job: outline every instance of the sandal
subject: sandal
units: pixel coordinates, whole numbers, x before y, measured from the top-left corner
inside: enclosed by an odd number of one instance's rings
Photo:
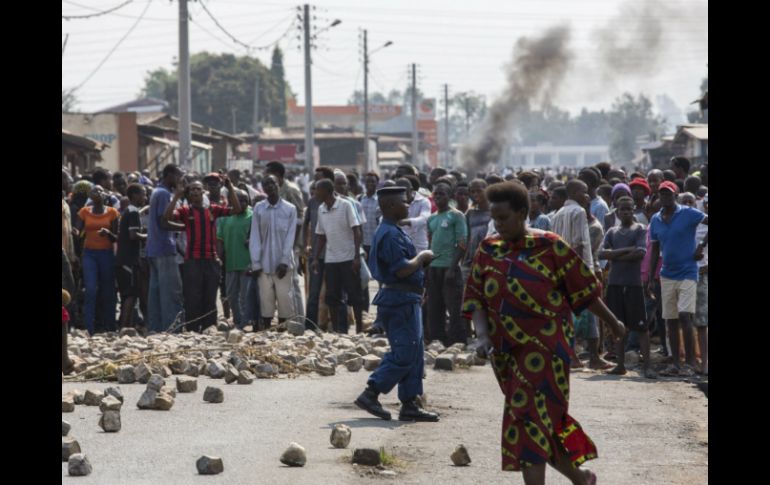
[[[607,371],[606,374],[613,375],[623,375],[627,374],[627,371],[624,366],[623,368],[617,366],[611,370]]]

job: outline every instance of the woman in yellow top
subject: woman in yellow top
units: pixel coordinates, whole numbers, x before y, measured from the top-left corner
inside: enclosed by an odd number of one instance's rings
[[[90,193],[90,198],[93,204],[80,209],[78,213],[79,218],[77,225],[80,232],[85,234],[85,241],[82,256],[82,265],[84,284],[86,292],[84,316],[85,324],[90,334],[94,334],[94,322],[97,303],[100,305],[102,321],[106,330],[115,331],[116,309],[116,301],[114,267],[115,263],[114,244],[117,239],[119,212],[115,209],[104,205],[105,190],[100,186],[95,184]]]

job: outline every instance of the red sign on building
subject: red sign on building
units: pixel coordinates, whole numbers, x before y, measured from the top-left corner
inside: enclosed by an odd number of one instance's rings
[[[259,160],[277,161],[284,162],[293,162],[296,160],[297,148],[296,144],[257,144],[257,153],[256,159]]]

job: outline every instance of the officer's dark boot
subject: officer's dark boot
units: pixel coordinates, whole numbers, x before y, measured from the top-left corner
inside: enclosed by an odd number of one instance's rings
[[[370,385],[364,391],[355,401],[355,404],[360,408],[370,413],[371,414],[384,420],[391,420],[391,413],[384,409],[378,400],[379,393],[375,388]]]
[[[399,418],[400,421],[416,421],[435,422],[439,421],[439,415],[436,413],[426,411],[420,408],[415,399],[406,402],[402,402]]]

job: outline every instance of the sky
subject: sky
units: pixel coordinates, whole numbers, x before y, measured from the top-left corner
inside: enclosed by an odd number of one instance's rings
[[[504,66],[510,61],[515,43],[521,36],[536,36],[553,25],[569,25],[575,61],[552,102],[574,114],[582,108],[610,110],[613,100],[625,91],[646,94],[652,101],[660,94],[669,95],[683,112],[694,109],[702,79],[707,76],[708,50],[708,12],[706,0],[553,0],[418,0],[316,0],[312,20],[316,33],[312,75],[313,101],[316,105],[346,104],[355,89],[363,89],[361,31],[367,28],[370,53],[390,40],[394,44],[370,55],[370,92],[406,88],[410,80],[410,63],[417,63],[418,85],[426,97],[443,98],[444,84],[449,84],[449,94],[471,91],[485,95],[490,102],[503,91],[506,83]],[[62,19],[62,43],[66,42],[62,59],[62,90],[80,86],[76,92],[80,112],[94,111],[137,98],[147,72],[162,67],[173,70],[178,51],[178,3],[165,0],[134,0],[111,13],[83,19]],[[198,0],[190,2],[190,52],[248,54],[246,47],[232,40],[206,13],[203,4],[226,32],[242,43],[255,47],[249,52],[269,66],[272,44],[283,48],[286,77],[301,106],[304,102],[304,76],[301,34],[296,2],[284,1]],[[599,66],[600,54],[596,32],[602,29],[617,36],[631,48],[639,46],[656,34],[638,26],[645,15],[617,16],[631,5],[649,4],[650,16],[663,16],[659,50],[628,54],[639,69],[625,75],[606,75]],[[62,17],[94,14],[117,6],[128,0],[62,0]],[[325,29],[337,18],[342,24]]]

